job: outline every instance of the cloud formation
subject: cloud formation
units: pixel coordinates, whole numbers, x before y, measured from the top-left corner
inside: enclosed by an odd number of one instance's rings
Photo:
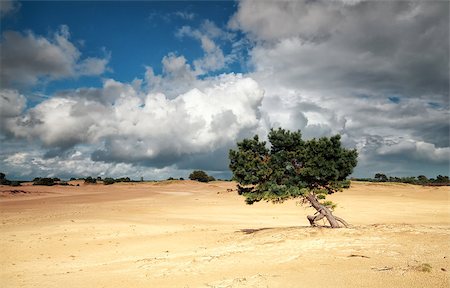
[[[109,54],[102,58],[93,57],[81,58],[81,53],[78,49],[69,39],[70,37],[69,28],[63,25],[50,39],[37,35],[30,31],[24,33],[20,33],[15,31],[6,31],[2,33],[2,40],[0,44],[2,68],[0,74],[0,84],[4,87],[10,87],[31,86],[35,85],[40,81],[48,81],[65,78],[69,78],[83,76],[94,76],[103,74],[107,68],[109,60]]]
[[[191,168],[183,157],[189,156],[192,162],[197,154],[201,155],[211,153],[222,147],[230,147],[239,137],[251,135],[259,125],[260,117],[259,110],[263,96],[263,92],[254,80],[239,75],[229,74],[205,80],[209,84],[203,89],[194,88],[172,100],[161,93],[146,93],[130,85],[111,80],[105,81],[103,88],[95,90],[83,90],[69,91],[53,97],[22,113],[18,110],[5,115],[8,119],[4,130],[18,138],[38,140],[47,148],[54,151],[56,156],[62,156],[63,152],[82,144],[89,144],[92,148],[91,155],[92,161],[127,163],[160,168],[182,162],[186,168]],[[2,94],[8,103],[24,103],[22,96],[15,92],[3,91]],[[220,169],[226,170],[227,164]]]
[[[250,65],[254,68],[250,75],[267,91],[261,107],[269,126],[279,126],[301,129],[308,138],[337,133],[342,134],[344,142],[351,147],[357,147],[360,152],[360,164],[355,174],[369,176],[377,165],[383,172],[409,173],[407,166],[416,163],[428,161],[426,174],[442,171],[448,161],[449,133],[449,68],[449,2],[422,2],[332,1],[240,1],[238,10],[228,23],[230,28],[243,31],[255,43],[250,52]],[[390,139],[400,144],[389,146],[387,140],[380,140],[376,149],[371,149],[371,139]],[[404,159],[396,167],[387,165],[383,170],[382,164],[390,162],[388,157]],[[390,153],[395,146],[397,153]]]
[[[195,74],[201,75],[220,70],[226,67],[226,65],[230,63],[232,59],[225,56],[221,48],[216,42],[216,40],[226,40],[230,41],[233,39],[233,35],[220,29],[212,21],[204,20],[199,29],[194,29],[190,26],[183,26],[176,32],[176,36],[181,39],[184,37],[190,37],[199,41],[204,54],[202,58],[193,60]]]
[[[53,157],[46,157],[42,151],[37,149],[30,151],[13,153],[2,158],[3,168],[8,170],[10,175],[18,180],[24,177],[32,178],[41,176],[52,177],[59,177],[63,179],[68,179],[72,177],[85,177],[95,175],[95,176],[120,178],[121,177],[131,177],[139,180],[141,176],[145,179],[166,179],[169,177],[185,177],[189,172],[170,166],[162,168],[154,168],[122,163],[108,163],[93,161],[90,157],[88,152],[81,149],[71,150],[64,155],[57,155]]]
[[[280,79],[286,85],[299,84],[305,89],[319,89],[325,82],[328,89],[345,89],[379,91],[386,93],[401,93],[405,96],[419,96],[436,97],[441,100],[448,91],[448,54],[449,24],[448,2],[363,2],[349,6],[336,2],[316,1],[270,2],[242,1],[231,23],[246,32],[259,43],[252,51],[252,60],[257,71],[275,70],[289,75],[280,74]],[[266,11],[263,15],[253,11]]]
[[[0,10],[0,19],[7,16],[8,15],[10,15],[16,12],[20,9],[20,3],[16,0],[3,0],[1,1]]]
[[[20,116],[25,108],[26,104],[26,98],[22,95],[16,90],[5,89],[1,89],[0,92],[0,135],[4,133],[9,134],[7,127],[12,124],[10,122],[15,120],[16,118]]]
[[[147,66],[144,76],[128,83],[106,78],[100,88],[87,87],[57,92],[35,106],[27,109],[26,94],[12,87],[17,84],[30,86],[43,81],[90,75],[101,75],[107,68],[109,58],[84,58],[69,38],[68,28],[63,27],[49,39],[32,33],[4,32],[2,42],[2,89],[0,93],[0,130],[5,149],[0,156],[3,165],[12,171],[28,175],[40,171],[49,175],[60,173],[83,175],[105,173],[112,176],[141,175],[162,179],[171,176],[185,176],[190,169],[204,169],[226,173],[228,148],[234,147],[237,140],[257,134],[263,138],[272,126],[301,131],[306,139],[340,133],[345,146],[358,149],[360,156],[355,176],[372,176],[376,171],[398,176],[423,174],[430,176],[447,173],[450,155],[449,138],[449,2],[323,1],[240,1],[227,29],[220,29],[213,21],[203,20],[199,26],[178,26],[173,34],[181,41],[187,37],[197,40],[203,55],[195,59],[170,51],[161,60],[161,69]],[[217,75],[223,69],[238,62],[251,71],[243,75],[233,73]],[[190,20],[198,15],[175,13],[170,16]],[[231,46],[229,53],[225,53],[224,43]]]

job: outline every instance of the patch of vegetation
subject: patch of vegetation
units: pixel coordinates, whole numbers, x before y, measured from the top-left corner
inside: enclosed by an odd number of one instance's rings
[[[428,178],[424,175],[405,177],[398,177],[388,176],[382,173],[376,173],[374,178],[352,178],[352,180],[367,182],[376,182],[397,183],[401,183],[418,185],[433,186],[450,186],[450,181],[449,176],[438,175],[436,178]]]
[[[128,177],[122,177],[121,178],[117,178],[116,177],[115,182],[131,182],[131,179]]]
[[[97,179],[90,176],[88,178],[87,176],[84,180],[85,183],[88,184],[95,184],[97,183]]]
[[[33,185],[50,186],[52,186],[56,184],[54,178],[48,178],[46,177],[42,178],[38,177],[33,179]]]
[[[110,185],[115,183],[116,182],[115,179],[108,177],[106,178],[104,178],[103,183],[105,185]]]
[[[201,170],[195,170],[189,175],[189,179],[201,182],[206,182],[215,181],[215,178],[211,176],[210,176],[205,172]]]
[[[0,185],[6,185],[15,187],[20,186],[21,186],[20,182],[18,181],[13,181],[6,179],[6,174],[2,173],[0,173]]]
[[[337,206],[338,205],[333,202],[329,200],[327,200],[320,203],[322,204],[322,205],[332,210],[334,210]]]
[[[422,272],[431,272],[432,268],[433,267],[429,264],[427,263],[423,263],[419,265],[414,267],[415,270]]]
[[[133,181],[128,177],[124,177],[113,179],[115,178],[109,177],[107,177],[103,179],[103,184],[106,185],[111,185],[115,183],[124,182],[143,182],[141,181]]]

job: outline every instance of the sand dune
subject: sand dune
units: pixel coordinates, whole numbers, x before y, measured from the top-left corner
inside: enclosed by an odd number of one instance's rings
[[[277,205],[262,202],[248,207],[236,192],[226,192],[235,186],[230,182],[199,183],[190,181],[169,181],[154,183],[133,183],[108,185],[87,185],[60,187],[25,186],[17,187],[0,186],[1,232],[0,239],[1,287],[260,287],[449,287],[450,255],[450,187],[426,187],[398,184],[353,183],[352,188],[329,198],[339,204],[335,212],[353,225],[346,229],[310,228],[305,216],[314,211],[293,201]]]

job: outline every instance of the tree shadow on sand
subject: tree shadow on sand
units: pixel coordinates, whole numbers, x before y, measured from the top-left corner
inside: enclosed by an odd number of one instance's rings
[[[238,233],[242,233],[248,235],[256,233],[261,231],[272,230],[279,230],[279,231],[283,230],[287,230],[306,229],[311,230],[323,228],[331,228],[331,226],[326,225],[313,227],[311,226],[294,226],[282,227],[284,226],[278,227],[271,227],[255,228],[251,228],[241,229],[234,232]]]

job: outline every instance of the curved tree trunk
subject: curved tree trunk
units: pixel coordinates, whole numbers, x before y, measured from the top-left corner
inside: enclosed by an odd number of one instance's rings
[[[337,222],[341,222],[345,227],[348,227],[348,224],[342,219],[333,215],[330,209],[320,203],[314,194],[310,193],[312,194],[307,195],[306,198],[317,211],[318,212],[314,215],[308,215],[307,218],[309,221],[311,226],[316,226],[315,222],[322,219],[326,217],[332,228],[339,228],[341,227],[339,223]]]

